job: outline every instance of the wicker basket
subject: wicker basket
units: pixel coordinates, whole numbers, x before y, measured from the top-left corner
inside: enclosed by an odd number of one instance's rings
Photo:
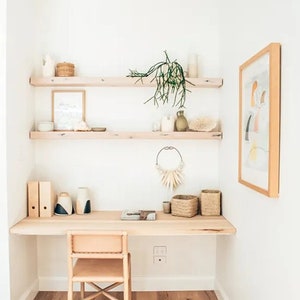
[[[74,64],[70,63],[69,63],[63,62],[65,63],[58,63],[56,66],[56,76],[61,77],[67,77],[74,76],[75,72],[75,68]]]
[[[209,216],[213,216],[220,215],[221,211],[221,192],[218,190],[203,190],[201,191],[200,200],[200,214],[202,215]]]
[[[172,198],[171,203],[171,211],[172,215],[176,216],[187,217],[191,217],[195,216],[198,212],[198,206],[199,200],[198,202],[198,197],[193,195],[177,195]]]

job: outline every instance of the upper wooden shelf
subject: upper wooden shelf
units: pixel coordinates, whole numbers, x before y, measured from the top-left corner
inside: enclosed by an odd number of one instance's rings
[[[85,131],[87,132],[79,131],[54,131],[46,132],[34,131],[30,131],[30,139],[185,139],[185,140],[189,139],[193,140],[200,139],[211,139],[218,140],[222,139],[222,132],[195,132],[191,131],[181,132],[159,132],[161,131],[153,132],[113,132],[107,131],[103,132]]]
[[[144,78],[143,81],[138,80],[138,78],[124,77],[31,77],[29,82],[32,86],[41,87],[82,87],[86,86],[103,87],[151,87],[156,85],[154,80],[150,78]],[[187,84],[188,88],[220,88],[223,84],[223,79],[219,78],[185,78],[193,84]]]
[[[197,215],[191,218],[177,217],[170,214],[165,214],[160,211],[157,212],[157,220],[153,221],[133,221],[121,220],[121,211],[95,211],[91,213],[83,215],[57,216],[42,218],[25,218],[11,228],[9,233],[23,235],[65,235],[68,230],[123,230],[127,231],[129,235],[150,236],[195,235],[231,235],[236,233],[235,227],[227,220],[222,216],[205,216]]]

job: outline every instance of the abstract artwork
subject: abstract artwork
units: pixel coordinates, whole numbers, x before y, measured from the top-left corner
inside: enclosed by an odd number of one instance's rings
[[[279,191],[279,153],[280,131],[280,44],[275,43],[270,44],[240,66],[239,75],[239,163],[238,178],[239,182],[253,189],[270,197],[278,197]]]

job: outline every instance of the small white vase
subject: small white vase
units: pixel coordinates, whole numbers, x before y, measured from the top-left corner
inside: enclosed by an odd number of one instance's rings
[[[89,197],[88,188],[86,187],[79,187],[78,190],[76,202],[76,214],[86,214],[91,212],[91,205]]]
[[[163,116],[161,122],[161,131],[164,132],[173,132],[174,130],[174,126],[175,118],[173,116],[167,115],[168,116]]]
[[[47,54],[43,60],[42,71],[43,77],[54,77],[55,75],[55,63],[53,59],[48,55]]]
[[[197,78],[198,76],[198,58],[197,54],[190,54],[188,58],[188,72],[187,76],[190,78]]]
[[[70,215],[74,212],[72,204],[72,200],[70,196],[67,192],[63,192],[59,194],[56,206],[54,211],[56,215]]]

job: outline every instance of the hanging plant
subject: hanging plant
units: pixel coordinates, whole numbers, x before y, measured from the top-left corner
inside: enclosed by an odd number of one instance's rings
[[[142,81],[144,77],[152,75],[154,76],[151,82],[155,80],[156,84],[156,89],[154,95],[143,103],[147,103],[152,100],[153,100],[154,105],[159,106],[159,104],[165,104],[169,102],[172,94],[173,94],[173,102],[172,106],[178,107],[180,109],[185,108],[186,94],[187,92],[191,92],[186,88],[186,83],[193,84],[185,79],[184,71],[181,65],[175,60],[171,61],[166,51],[164,51],[165,55],[165,61],[159,62],[150,67],[148,71],[144,73],[139,72],[135,70],[130,70],[128,77],[139,77],[138,81]]]

